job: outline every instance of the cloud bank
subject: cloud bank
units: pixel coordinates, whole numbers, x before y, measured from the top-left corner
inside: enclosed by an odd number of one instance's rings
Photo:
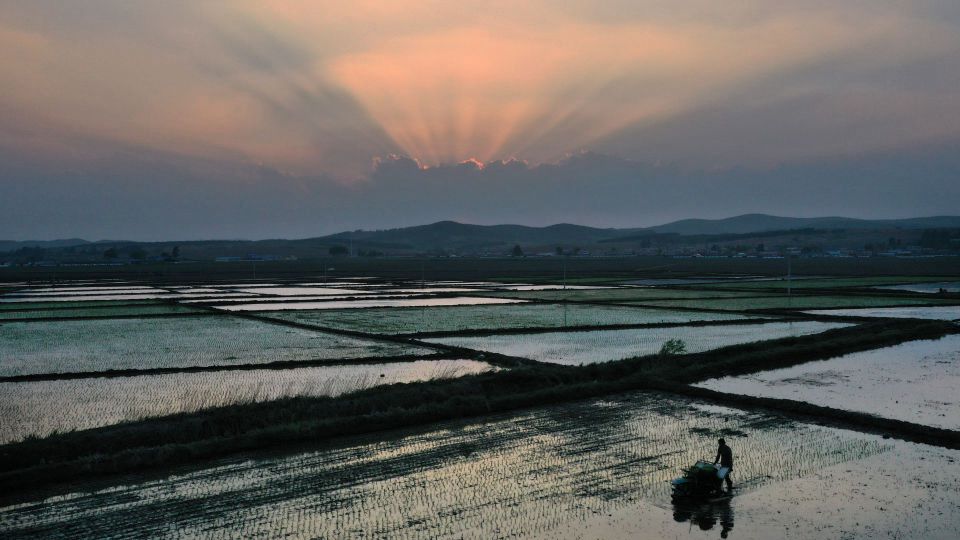
[[[345,184],[324,176],[294,175],[263,166],[241,166],[186,157],[129,152],[90,165],[38,174],[37,165],[0,157],[0,177],[33,177],[32,183],[0,185],[0,232],[13,239],[72,237],[100,239],[302,238],[361,228],[373,229],[415,225],[449,219],[478,224],[515,223],[540,226],[562,222],[615,227],[651,226],[686,217],[720,218],[743,213],[761,212],[792,216],[843,216],[869,218],[894,218],[956,213],[960,199],[960,149],[960,145],[904,152],[895,156],[876,154],[763,168],[693,169],[676,165],[657,165],[592,153],[576,154],[554,164],[531,164],[519,161],[473,162],[424,168],[420,162],[402,156],[381,159],[367,180]]]

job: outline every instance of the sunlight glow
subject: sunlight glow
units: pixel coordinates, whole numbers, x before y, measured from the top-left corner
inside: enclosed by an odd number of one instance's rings
[[[757,89],[841,59],[872,68],[909,63],[960,48],[960,38],[949,25],[884,9],[860,10],[854,7],[809,8],[767,0],[741,8],[697,3],[666,9],[650,1],[610,10],[577,0],[560,6],[545,2],[335,2],[288,0],[185,3],[175,10],[158,5],[119,10],[109,1],[88,17],[74,20],[44,17],[45,8],[26,3],[0,7],[0,69],[5,75],[0,112],[10,118],[3,137],[33,153],[66,146],[78,154],[125,145],[206,158],[247,160],[306,175],[321,171],[354,178],[367,174],[371,158],[396,153],[411,156],[428,166],[476,159],[478,164],[516,156],[534,163],[554,161],[582,149],[619,152],[628,158],[644,148],[643,130],[732,101],[749,105]],[[898,119],[927,102],[910,93],[881,92],[872,86],[870,110],[844,109],[859,119],[881,110]],[[776,84],[762,92],[765,100],[783,100],[821,92],[833,82],[813,77],[801,84]],[[932,136],[955,129],[953,118],[927,114],[909,127],[913,137]],[[956,96],[940,95],[932,110],[950,108]],[[859,97],[865,89],[843,88]]]

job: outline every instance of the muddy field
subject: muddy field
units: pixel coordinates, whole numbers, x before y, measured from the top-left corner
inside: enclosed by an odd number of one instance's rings
[[[960,515],[960,477],[955,464],[960,452],[939,449],[678,400],[657,394],[637,394],[530,411],[468,423],[460,422],[382,440],[357,440],[344,446],[299,454],[222,462],[211,467],[89,492],[80,491],[48,500],[0,509],[0,531],[6,537],[204,537],[223,538],[286,534],[293,537],[490,538],[528,537],[693,538],[718,536],[724,531],[735,538],[953,538]],[[736,497],[724,503],[688,507],[671,504],[668,481],[697,458],[712,457],[717,435],[726,436],[736,454]]]

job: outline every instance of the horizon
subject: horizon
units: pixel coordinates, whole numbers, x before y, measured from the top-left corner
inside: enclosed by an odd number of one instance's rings
[[[652,229],[690,221],[719,222],[733,220],[746,217],[761,217],[779,219],[825,220],[832,219],[863,221],[898,221],[947,218],[960,218],[960,214],[947,214],[899,217],[863,218],[836,215],[828,216],[788,216],[759,213],[748,213],[719,218],[704,218],[690,217],[653,225],[642,226],[606,227],[580,223],[560,222],[541,225],[531,225],[520,223],[472,223],[448,219],[399,227],[391,227],[371,229],[357,228],[301,237],[225,238],[174,238],[141,240],[129,238],[102,238],[91,240],[79,237],[65,237],[41,239],[35,238],[16,239],[12,238],[0,238],[0,242],[17,242],[21,243],[70,241],[75,240],[93,244],[100,243],[166,243],[189,242],[234,242],[293,241],[308,240],[358,232],[374,233],[433,226],[446,223],[469,226],[490,227],[500,226],[539,229],[561,226],[582,227],[599,230],[617,230]]]

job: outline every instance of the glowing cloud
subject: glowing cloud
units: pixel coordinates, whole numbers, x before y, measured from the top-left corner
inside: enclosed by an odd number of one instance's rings
[[[955,85],[916,86],[908,74],[875,85],[877,77],[917,63],[948,62],[946,70],[955,69],[960,46],[957,24],[933,1],[907,7],[865,2],[792,2],[769,0],[734,6],[696,0],[662,7],[660,2],[496,2],[327,2],[296,0],[137,3],[109,0],[85,5],[40,0],[0,5],[0,111],[17,111],[0,121],[0,143],[34,153],[93,154],[136,146],[197,157],[261,163],[298,173],[329,172],[342,179],[367,176],[372,157],[402,152],[428,165],[517,157],[535,162],[553,161],[581,149],[613,150],[627,157],[643,157],[657,131],[710,109],[743,110],[756,105],[816,98],[820,110],[832,110],[803,152],[828,153],[840,142],[857,150],[960,135],[960,96]],[[774,161],[796,155],[793,142],[761,146],[749,159]],[[666,157],[716,155],[720,152],[670,143]],[[873,136],[873,125],[884,125],[883,136]],[[791,125],[771,125],[782,133]]]

